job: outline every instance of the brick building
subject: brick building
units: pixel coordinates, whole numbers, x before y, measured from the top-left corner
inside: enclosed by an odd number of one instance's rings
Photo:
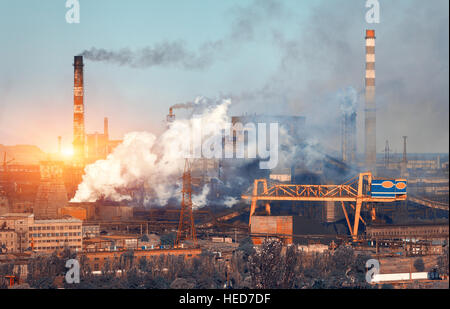
[[[12,253],[17,252],[17,244],[18,246],[17,238],[17,234],[15,230],[6,228],[4,229],[0,228],[0,253]]]
[[[0,227],[9,229],[14,230],[17,235],[17,240],[16,250],[19,252],[23,252],[28,249],[30,245],[28,235],[29,228],[34,222],[34,215],[25,213],[7,213],[0,216]]]

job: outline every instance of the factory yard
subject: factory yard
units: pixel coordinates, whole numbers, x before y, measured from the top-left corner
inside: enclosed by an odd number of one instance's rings
[[[3,70],[0,76],[0,289],[240,289],[264,290],[343,289],[449,289],[449,178],[448,125],[448,43],[448,1],[440,0],[430,5],[425,1],[385,2],[382,9],[396,18],[379,18],[380,4],[375,0],[366,1],[367,15],[355,18],[365,6],[355,0],[337,4],[273,0],[179,3],[137,1],[128,7],[125,1],[82,4],[83,18],[80,23],[80,3],[70,0],[64,26],[47,16],[46,23],[29,24],[37,18],[0,17],[6,26],[5,48],[0,49]],[[47,15],[52,2],[26,5],[30,12]],[[407,12],[421,12],[424,23],[410,23]],[[112,22],[99,28],[92,21]],[[132,15],[146,14],[142,20]],[[205,15],[198,8],[210,10]]]

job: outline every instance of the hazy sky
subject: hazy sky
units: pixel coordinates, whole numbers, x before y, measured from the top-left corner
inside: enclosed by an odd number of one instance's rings
[[[364,29],[373,27],[377,33],[377,148],[380,153],[387,138],[394,150],[401,151],[402,135],[409,135],[409,152],[448,152],[449,146],[449,41],[448,0],[411,0],[381,1],[381,23],[376,25],[365,24],[365,0],[325,0],[321,1],[279,0],[263,1],[226,0],[129,0],[80,0],[81,19],[79,24],[67,24],[65,18],[67,10],[64,0],[0,0],[0,144],[36,144],[46,151],[56,151],[57,136],[62,135],[64,146],[69,146],[72,139],[72,114],[73,56],[88,51],[103,49],[116,57],[108,62],[85,59],[85,86],[86,128],[88,132],[102,131],[104,115],[110,118],[110,134],[115,138],[121,138],[125,132],[140,130],[160,132],[170,105],[192,100],[199,95],[211,97],[230,95],[238,99],[232,109],[235,114],[260,113],[306,116],[308,125],[316,130],[318,139],[338,150],[338,129],[339,103],[336,98],[340,88],[353,87],[362,95],[364,84]],[[358,102],[358,149],[363,150],[363,97]]]

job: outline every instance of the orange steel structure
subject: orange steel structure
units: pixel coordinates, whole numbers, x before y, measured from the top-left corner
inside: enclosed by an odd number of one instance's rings
[[[9,287],[15,286],[14,285],[16,280],[16,276],[12,275],[6,275],[5,278],[8,279],[9,279]]]
[[[266,179],[255,179],[252,194],[242,195],[242,199],[251,200],[249,224],[250,227],[252,217],[255,212],[258,201],[264,201],[267,214],[270,214],[270,201],[301,201],[324,202],[328,201],[341,202],[344,214],[353,240],[356,241],[358,236],[359,221],[366,223],[361,216],[361,210],[364,203],[390,202],[403,201],[407,198],[406,194],[402,195],[398,195],[394,198],[387,198],[373,197],[368,194],[370,190],[372,181],[372,172],[359,173],[359,175],[340,185],[306,185],[284,184],[276,184],[269,187]],[[353,227],[350,221],[347,210],[345,206],[345,202],[349,203],[351,207],[355,212],[354,222]],[[372,208],[372,218],[375,218],[374,208]],[[262,191],[260,188],[262,183]]]
[[[197,241],[196,232],[194,224],[193,212],[192,207],[192,187],[191,166],[187,158],[185,161],[185,167],[182,179],[183,179],[182,196],[181,208],[179,224],[177,233],[177,237],[175,247],[178,248],[185,233],[187,239],[189,239],[193,241],[194,246],[197,246]]]

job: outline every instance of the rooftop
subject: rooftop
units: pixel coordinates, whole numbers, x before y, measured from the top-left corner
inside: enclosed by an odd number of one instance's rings
[[[0,215],[0,218],[12,218],[10,219],[17,218],[27,218],[34,217],[34,214],[26,213],[6,213],[2,215]]]
[[[82,223],[82,220],[77,219],[73,218],[68,218],[66,219],[54,219],[36,220],[33,222],[36,224],[41,224],[58,223]]]

